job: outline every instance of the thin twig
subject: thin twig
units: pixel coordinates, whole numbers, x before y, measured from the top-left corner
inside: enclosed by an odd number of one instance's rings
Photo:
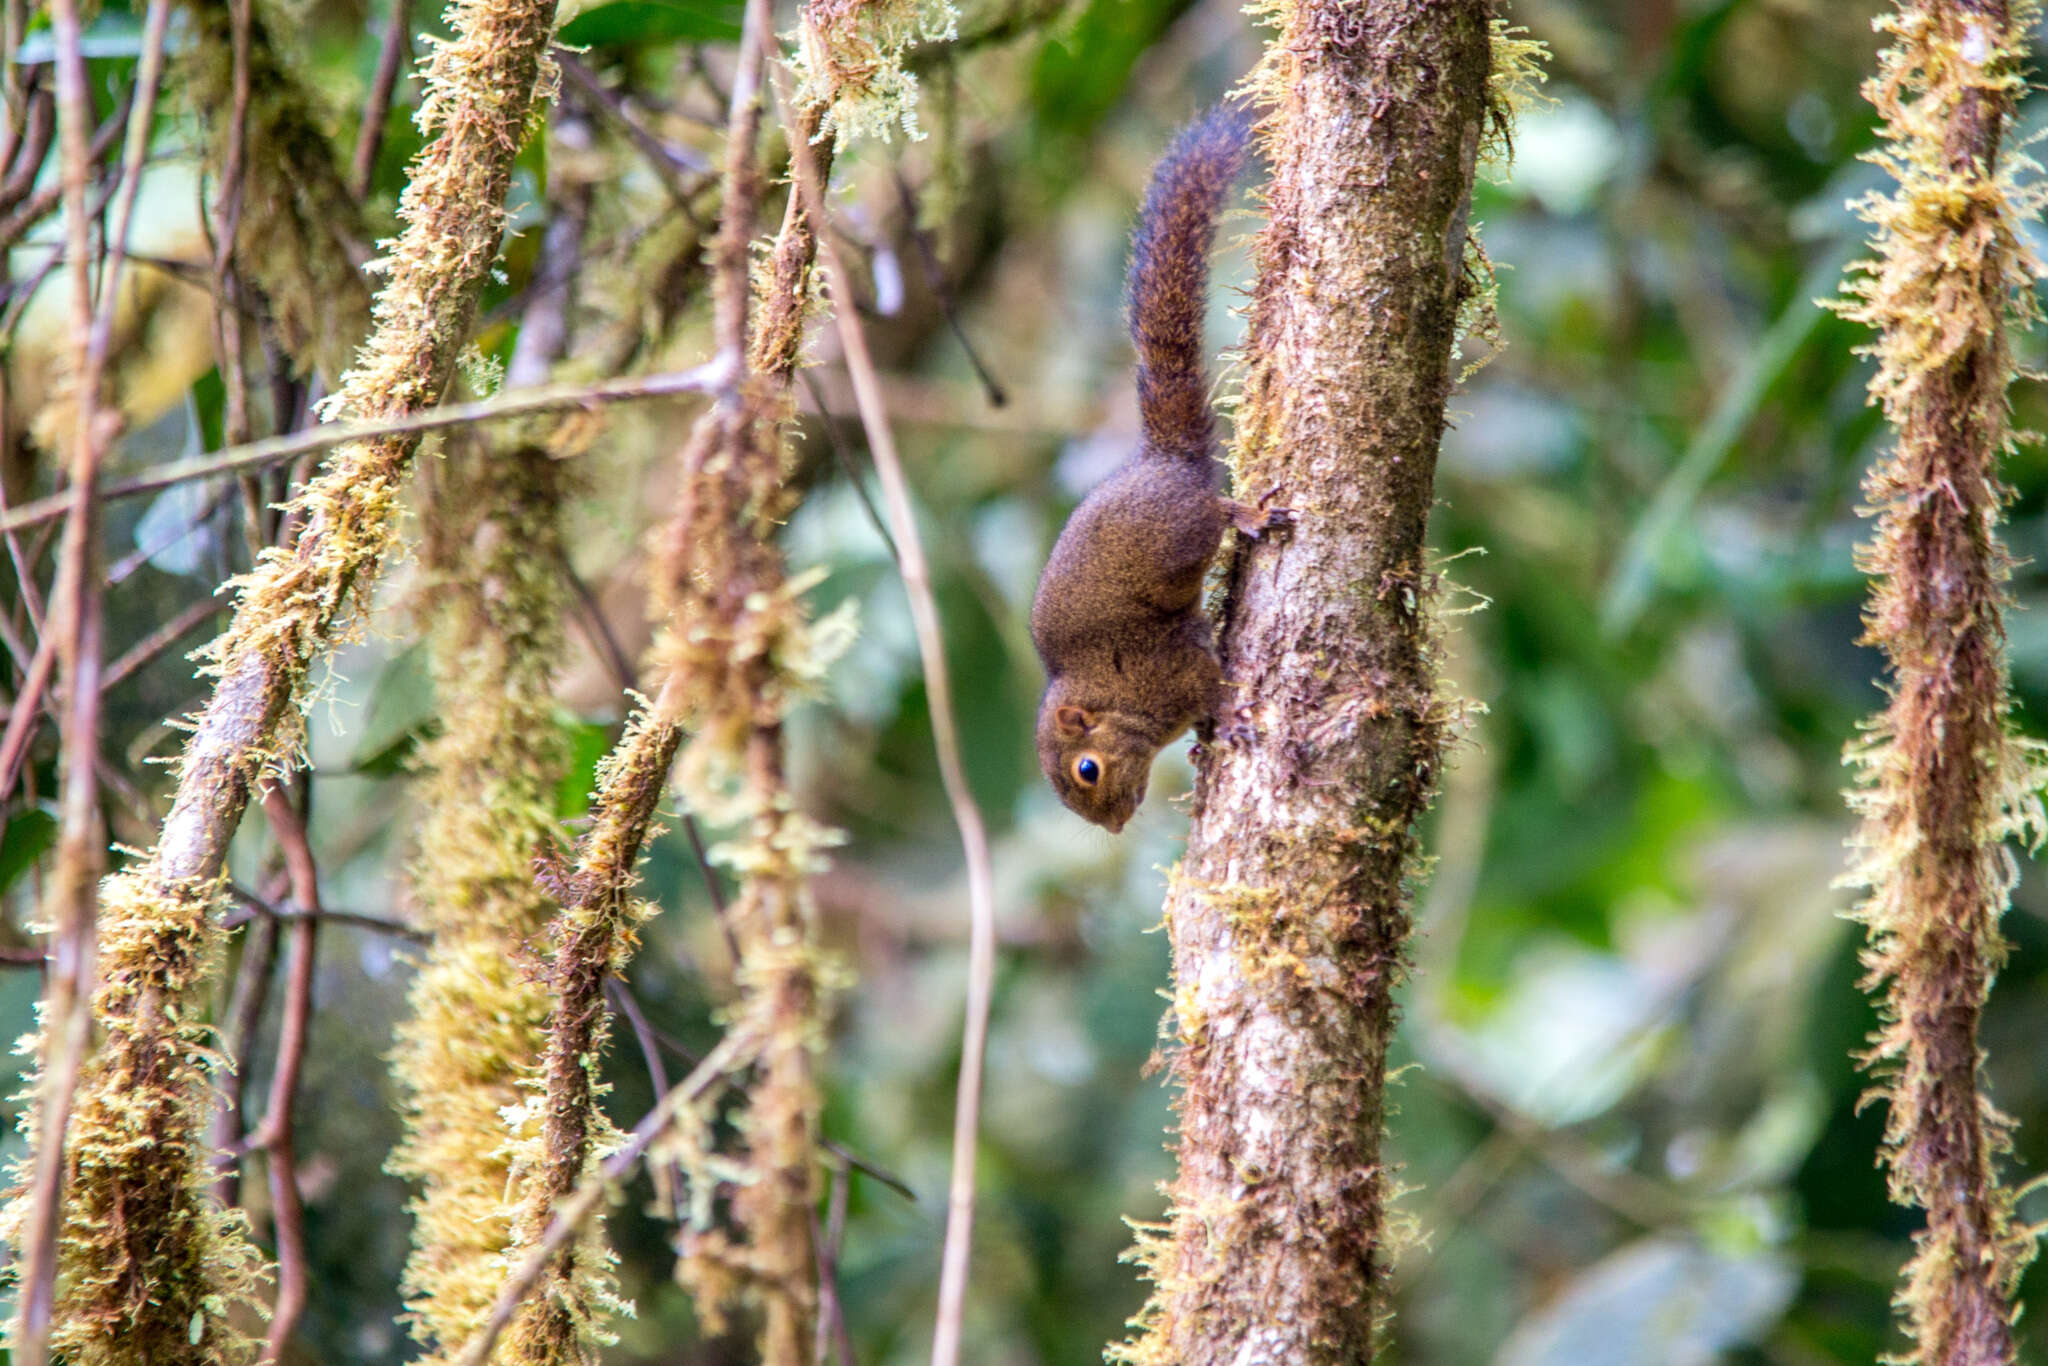
[[[359,199],[368,195],[398,79],[411,54],[410,13],[412,0],[393,0],[392,8],[355,146],[349,185]]]
[[[429,942],[432,936],[428,932],[404,923],[370,914],[322,907],[310,908],[298,903],[282,904],[238,884],[230,883],[229,893],[242,904],[242,909],[230,912],[222,918],[223,929],[234,929],[260,917],[279,922],[317,920],[364,929],[383,935],[419,943]]]
[[[7,168],[5,179],[0,182],[0,212],[10,210],[32,191],[55,134],[55,101],[49,92],[37,89],[25,102],[22,121],[10,117],[6,122],[4,142],[0,142],[0,168]],[[8,63],[9,81],[19,79],[19,64]],[[31,69],[30,80],[34,80],[39,73]],[[10,52],[15,49],[10,45],[5,50]]]
[[[648,1072],[653,1092],[657,1097],[667,1092],[669,1084],[655,1032],[630,984],[620,977],[614,977],[606,986],[607,996],[628,1021]],[[684,1198],[687,1178],[678,1161],[668,1161],[653,1170],[658,1198],[668,1207],[672,1221],[680,1222],[685,1216]]]
[[[219,187],[212,217],[214,248],[211,264],[215,338],[225,395],[223,432],[229,446],[246,442],[251,434],[237,259],[237,246],[246,172],[246,142],[250,88],[251,0],[230,0],[231,104]],[[245,475],[242,485],[253,559],[261,539],[265,505],[259,488]]]
[[[298,1184],[293,1117],[310,1021],[320,908],[317,870],[302,815],[285,786],[278,784],[267,789],[262,798],[265,816],[282,851],[293,904],[307,912],[292,924],[282,1021],[264,1122],[244,1146],[266,1151],[277,1255],[277,1291],[262,1359],[269,1366],[279,1362],[309,1298],[309,1272],[305,1237],[303,1196]]]
[[[995,408],[1007,404],[1007,394],[991,372],[968,336],[960,319],[957,304],[929,235],[918,221],[918,207],[909,183],[899,168],[893,175],[905,221],[905,228],[920,260],[925,277],[944,318],[983,388],[988,403]]]
[[[858,1366],[838,1289],[838,1258],[843,1244],[851,1183],[851,1165],[842,1159],[839,1163],[827,1165],[831,1181],[827,1204],[828,1212],[822,1231],[814,1214],[813,1235],[817,1245],[819,1317],[816,1329],[813,1359],[816,1366],[828,1366],[828,1353],[836,1349],[839,1366]]]
[[[63,197],[66,206],[76,380],[68,514],[54,598],[56,617],[44,639],[54,643],[67,694],[62,729],[63,768],[60,830],[55,866],[47,888],[44,919],[53,926],[44,1018],[48,1022],[38,1094],[38,1127],[23,1236],[16,1359],[28,1366],[44,1366],[49,1357],[62,1211],[66,1130],[91,1034],[92,950],[105,840],[98,803],[97,765],[101,714],[102,610],[99,467],[111,431],[99,403],[125,244],[147,146],[169,15],[169,0],[152,0],[130,113],[124,170],[105,244],[108,258],[97,310],[94,306],[87,197],[91,106],[76,0],[55,0],[52,11],[56,40]],[[31,703],[9,725],[32,718]]]
[[[44,710],[45,693],[57,663],[57,645],[55,632],[45,632],[27,669],[10,711],[5,732],[0,734],[0,801],[12,794],[19,778],[36,722]]]
[[[224,496],[219,490],[208,497],[197,513],[181,527],[171,529],[161,538],[151,543],[138,545],[109,568],[106,578],[107,588],[117,587],[145,565],[201,531],[223,504]]]
[[[820,1147],[854,1169],[868,1176],[913,1205],[919,1203],[915,1192],[902,1177],[842,1143],[829,1138],[821,1138]],[[657,1044],[693,1068],[701,1061],[701,1055],[642,1016],[648,1034]]]
[[[34,723],[39,712],[61,721],[59,709],[47,690],[55,659],[53,637],[47,635],[26,664],[23,688],[8,708],[6,731],[0,734],[0,800],[11,794],[20,775],[20,768],[36,732]],[[227,604],[210,599],[198,601],[131,648],[100,673],[99,688],[103,696],[198,625],[225,610]],[[129,792],[123,798],[147,815],[147,803],[138,804]]]
[[[685,181],[683,171],[699,177],[710,174],[711,166],[684,148],[670,144],[645,126],[619,93],[607,88],[581,59],[567,52],[557,51],[557,65],[573,85],[615,121],[656,174],[675,203],[687,211],[702,182]]]
[[[638,684],[632,663],[605,615],[601,603],[589,583],[576,572],[565,551],[559,559],[560,570],[579,607],[579,618],[585,637],[603,662],[614,681],[623,690],[631,690]]]
[[[211,1130],[211,1143],[220,1171],[214,1192],[225,1208],[240,1204],[240,1156],[244,1149],[242,1118],[246,1100],[250,1055],[269,996],[279,929],[275,916],[250,917],[250,927],[243,940],[242,953],[225,1016],[228,1023],[221,1041],[221,1052],[228,1061]]]
[[[838,428],[837,419],[829,410],[823,393],[814,376],[807,370],[800,373],[800,378],[811,399],[835,462],[877,534],[885,546],[892,561],[900,560],[894,538],[880,511],[876,506]]]
[[[587,384],[558,384],[466,403],[443,405],[388,419],[326,423],[297,433],[261,439],[205,456],[165,464],[147,474],[107,484],[100,494],[104,501],[150,493],[193,480],[263,468],[300,456],[363,440],[431,431],[476,422],[503,420],[537,413],[590,407],[602,404],[715,392],[723,385],[728,368],[722,358],[686,371],[627,377]],[[69,509],[69,496],[58,495],[29,502],[0,517],[0,533],[54,521]]]
[[[227,609],[228,604],[208,597],[195,602],[169,621],[164,623],[120,656],[104,672],[101,685],[103,691],[114,688],[176,643],[182,637]]]
[[[545,1232],[502,1287],[489,1319],[456,1359],[456,1366],[484,1366],[496,1342],[560,1251],[571,1241],[614,1184],[626,1176],[684,1106],[690,1104],[743,1063],[752,1050],[751,1043],[735,1033],[727,1035],[686,1078],[665,1093],[649,1113],[635,1127],[625,1143],[612,1153],[596,1172],[586,1177],[557,1205]]]
[[[791,150],[799,187],[819,227],[817,241],[834,307],[833,315],[897,545],[899,568],[911,609],[931,713],[934,746],[967,866],[971,922],[968,985],[956,1106],[948,1212],[932,1357],[933,1366],[955,1366],[958,1360],[972,1233],[981,1084],[995,957],[995,919],[992,870],[984,823],[964,775],[941,625],[902,466],[896,450],[873,361],[858,314],[841,292],[848,277],[831,233],[824,229],[829,210],[812,148],[795,139]],[[786,126],[793,126],[779,80],[772,82]]]
[[[4,540],[28,624],[39,638],[45,628],[41,599],[36,587],[31,569],[31,560],[22,547],[18,534],[10,527],[5,533]],[[0,518],[9,511],[9,501],[4,485],[0,485]]]

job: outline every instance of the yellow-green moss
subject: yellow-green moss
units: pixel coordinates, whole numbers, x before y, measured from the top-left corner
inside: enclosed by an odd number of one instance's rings
[[[330,381],[339,377],[370,324],[371,292],[353,254],[368,251],[372,239],[360,204],[347,185],[320,113],[278,39],[294,26],[265,0],[254,0],[250,7],[247,101],[243,137],[243,185],[236,222],[236,260],[239,273],[260,292],[283,345],[302,372],[319,368]],[[215,0],[187,0],[194,38],[182,58],[182,86],[201,112],[208,130],[208,162],[216,177],[223,171],[234,105],[231,6]]]
[[[421,753],[419,795],[426,812],[412,871],[419,923],[434,936],[410,992],[412,1016],[399,1027],[393,1073],[406,1092],[407,1133],[389,1168],[420,1187],[412,1205],[414,1249],[403,1280],[413,1334],[435,1361],[457,1350],[483,1325],[499,1288],[517,1209],[511,1179],[513,1145],[538,1131],[522,1104],[540,1059],[549,1000],[537,946],[554,902],[535,882],[535,862],[557,838],[552,804],[563,760],[550,683],[563,644],[559,465],[533,445],[499,453],[462,441],[445,462],[427,522],[429,578],[425,606],[442,731]]]

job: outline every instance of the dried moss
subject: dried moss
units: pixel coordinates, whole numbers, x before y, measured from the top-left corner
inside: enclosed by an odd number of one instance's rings
[[[1893,1198],[1928,1214],[1896,1302],[1913,1343],[1900,1362],[2002,1366],[2015,1361],[2013,1298],[2035,1234],[2015,1223],[2012,1194],[1998,1178],[2012,1127],[1984,1095],[1977,1022],[2005,948],[1997,928],[2015,873],[2002,844],[2012,836],[2037,845],[2043,832],[2039,753],[2013,736],[2003,622],[2009,559],[1995,532],[2007,496],[1997,461],[2013,445],[2004,395],[2013,372],[2007,329],[2034,317],[2033,281],[2042,271],[2016,230],[2043,202],[2039,188],[2018,185],[1999,145],[2024,80],[2020,67],[2037,11],[2032,4],[1964,6],[1907,3],[1877,24],[1893,40],[1865,91],[1883,119],[1884,143],[1871,156],[1897,183],[1858,202],[1879,253],[1853,276],[1841,312],[1877,330],[1871,391],[1897,432],[1896,448],[1870,472],[1864,488],[1878,528],[1858,563],[1873,579],[1864,638],[1887,654],[1891,702],[1847,753],[1860,781],[1849,800],[1862,820],[1847,881],[1867,890],[1855,913],[1868,929],[1866,988],[1883,991],[1882,1024],[1865,1058],[1887,1109],[1883,1154]]]

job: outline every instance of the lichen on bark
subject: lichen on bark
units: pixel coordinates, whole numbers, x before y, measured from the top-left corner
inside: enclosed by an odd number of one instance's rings
[[[1138,1366],[1363,1362],[1373,1355],[1389,1253],[1389,1175],[1382,1156],[1386,1060],[1409,927],[1409,879],[1419,861],[1413,826],[1429,802],[1446,742],[1463,710],[1439,691],[1425,530],[1467,270],[1468,197],[1490,110],[1492,7],[1484,0],[1401,0],[1367,7],[1336,0],[1275,0],[1262,10],[1278,30],[1248,88],[1267,111],[1259,133],[1271,170],[1233,457],[1238,490],[1294,508],[1292,536],[1259,545],[1232,564],[1221,644],[1225,675],[1241,685],[1253,738],[1203,755],[1187,851],[1172,877],[1165,911],[1175,962],[1173,1078],[1180,1087],[1178,1165],[1165,1224],[1141,1229],[1136,1257],[1156,1286],[1114,1359]]]
[[[2016,1360],[2014,1296],[2035,1235],[2018,1224],[1997,1164],[2010,1145],[2010,1121],[1993,1107],[1983,1085],[1978,1020],[2005,948],[1997,927],[2016,873],[2004,845],[2013,836],[2037,845],[2042,833],[2040,755],[2012,733],[2003,619],[2010,560],[1995,530],[2007,498],[1997,461],[2012,445],[2005,396],[2013,371],[2007,327],[2032,320],[2038,265],[2018,229],[2042,204],[2039,188],[2017,186],[2000,156],[2037,10],[2023,0],[1922,0],[1877,21],[1892,40],[1865,92],[1882,117],[1883,144],[1873,157],[1897,183],[1860,201],[1878,253],[1852,277],[1841,312],[1877,330],[1871,392],[1896,430],[1895,448],[1866,476],[1865,493],[1878,526],[1858,565],[1873,578],[1864,638],[1887,656],[1889,704],[1848,752],[1860,779],[1850,801],[1861,818],[1848,881],[1867,891],[1855,914],[1868,928],[1866,989],[1883,992],[1882,1023],[1865,1057],[1887,1111],[1883,1152],[1893,1199],[1927,1212],[1896,1301],[1912,1343],[1898,1360],[1924,1366],[2007,1366]]]

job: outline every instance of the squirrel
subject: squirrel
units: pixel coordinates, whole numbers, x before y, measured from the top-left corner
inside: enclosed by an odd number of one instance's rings
[[[1248,128],[1244,112],[1226,103],[1182,130],[1156,165],[1136,227],[1127,291],[1142,432],[1140,444],[1072,513],[1050,554],[1033,602],[1029,626],[1048,679],[1036,721],[1036,745],[1042,770],[1066,807],[1115,834],[1142,803],[1155,754],[1192,726],[1205,741],[1233,703],[1200,602],[1203,581],[1228,525],[1254,536],[1287,514],[1239,503],[1223,495],[1204,360],[1203,331],[1208,265],[1218,212],[1246,157]]]

